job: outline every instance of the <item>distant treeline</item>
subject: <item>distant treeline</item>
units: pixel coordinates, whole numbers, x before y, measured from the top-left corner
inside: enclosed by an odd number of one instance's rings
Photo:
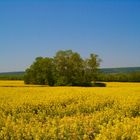
[[[102,70],[102,72],[98,73],[97,80],[97,81],[112,82],[140,82],[140,71],[134,72],[117,73],[113,73],[111,70],[111,67],[110,69],[110,73],[108,72],[109,73],[107,73]],[[25,72],[21,72],[17,73],[18,72],[14,72],[10,73],[1,73],[0,76],[0,80],[24,80],[24,76]],[[107,70],[109,71],[109,69]]]
[[[8,72],[6,73],[0,73],[0,80],[23,80],[24,78],[24,76],[25,72]]]
[[[101,73],[97,76],[97,80],[99,81],[110,82],[140,82],[140,71],[138,72],[133,72],[127,73],[123,73],[109,74]]]

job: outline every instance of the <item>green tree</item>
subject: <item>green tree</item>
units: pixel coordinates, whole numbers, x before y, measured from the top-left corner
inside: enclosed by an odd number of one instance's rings
[[[90,54],[90,57],[89,58],[85,60],[85,66],[86,76],[88,81],[94,81],[95,82],[96,81],[99,70],[98,72],[99,65],[100,67],[101,60],[98,55],[94,54]]]
[[[25,83],[27,84],[31,83],[29,84],[36,84],[43,85],[47,84],[51,86],[53,86],[55,82],[54,75],[54,66],[53,59],[51,58],[46,57],[46,58],[41,57],[37,57],[35,61],[30,67],[30,68],[27,69],[26,72],[24,79]]]
[[[83,61],[79,54],[70,50],[62,51],[62,50],[57,52],[55,57],[54,57],[57,73],[58,78],[57,83],[59,85],[71,85],[77,80],[81,77],[81,70],[83,67]]]

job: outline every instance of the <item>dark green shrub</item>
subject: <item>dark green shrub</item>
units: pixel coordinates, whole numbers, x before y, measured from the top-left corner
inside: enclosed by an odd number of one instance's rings
[[[94,83],[93,82],[92,87],[106,87],[106,84],[105,83],[101,83],[97,82],[99,83]]]

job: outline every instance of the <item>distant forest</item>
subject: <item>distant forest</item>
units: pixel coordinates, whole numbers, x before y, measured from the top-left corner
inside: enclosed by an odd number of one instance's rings
[[[23,80],[24,78],[24,76],[25,72],[23,71],[21,72],[6,72],[0,73],[0,80]]]
[[[97,78],[98,81],[104,81],[108,82],[107,81],[113,82],[117,81],[115,82],[140,82],[140,67],[127,67],[123,68],[102,68],[100,69],[100,73]],[[0,73],[0,80],[23,80],[24,78],[24,76],[25,72],[23,71],[19,71],[21,72],[6,72]]]

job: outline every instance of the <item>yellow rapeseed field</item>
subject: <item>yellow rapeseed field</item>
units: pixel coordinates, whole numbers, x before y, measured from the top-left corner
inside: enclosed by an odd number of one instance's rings
[[[96,87],[91,88],[77,87],[44,87],[40,86],[24,85],[23,81],[0,81],[0,140],[95,140],[140,140],[140,83],[107,83],[107,87]]]

